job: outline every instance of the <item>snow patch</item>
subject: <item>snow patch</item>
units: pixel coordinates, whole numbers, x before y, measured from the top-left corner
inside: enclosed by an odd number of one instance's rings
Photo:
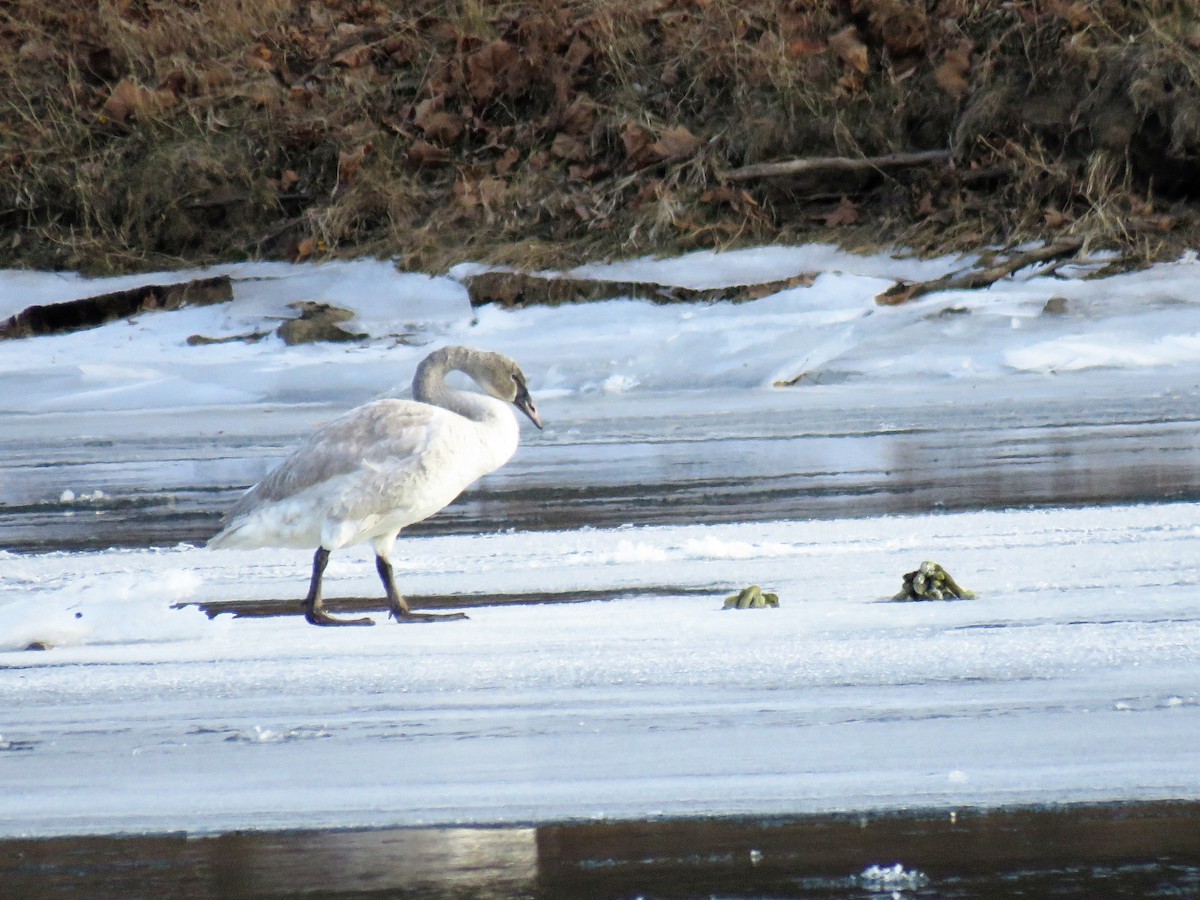
[[[211,634],[213,623],[196,607],[176,609],[172,606],[193,596],[202,582],[194,571],[182,570],[153,576],[125,573],[85,576],[62,587],[20,595],[0,604],[0,651],[16,651],[88,645],[108,645],[196,640]]]
[[[661,562],[670,559],[670,554],[662,548],[645,542],[638,542],[627,540],[621,540],[611,555],[610,560],[617,563],[632,563]]]
[[[772,542],[756,543],[722,538],[708,534],[700,538],[690,539],[684,542],[683,549],[687,557],[699,559],[742,559],[780,557],[792,555],[796,552],[794,546]]]
[[[858,877],[859,882],[863,888],[872,891],[892,891],[894,897],[900,892],[920,889],[929,883],[929,877],[919,870],[909,870],[899,863],[889,866],[872,865],[866,868]]]
[[[1037,372],[1071,372],[1097,368],[1141,369],[1193,363],[1200,358],[1200,333],[1140,337],[1127,334],[1101,331],[1055,339],[1008,351],[1005,355],[1006,363],[1016,369]]]

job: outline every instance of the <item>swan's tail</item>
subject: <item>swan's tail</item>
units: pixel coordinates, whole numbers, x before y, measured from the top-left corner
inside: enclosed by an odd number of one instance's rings
[[[241,528],[241,523],[231,523],[207,541],[206,546],[209,549],[228,549],[243,546],[238,539]]]
[[[268,547],[303,549],[315,547],[322,543],[323,534],[319,527],[307,522],[296,523],[271,515],[271,510],[261,511],[225,520],[224,527],[205,544],[210,549],[257,549]],[[343,546],[344,542],[334,542],[331,547]]]
[[[273,543],[262,532],[261,523],[257,521],[255,516],[227,516],[222,522],[222,529],[209,539],[206,545],[208,549],[252,549]]]

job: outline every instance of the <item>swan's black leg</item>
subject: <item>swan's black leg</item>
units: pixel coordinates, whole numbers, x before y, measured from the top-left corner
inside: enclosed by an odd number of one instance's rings
[[[404,597],[399,593],[394,581],[392,565],[385,557],[376,554],[376,567],[386,592],[390,608],[390,616],[400,622],[426,622],[459,620],[469,618],[462,613],[441,614],[421,613],[412,613]]]
[[[314,556],[310,589],[304,602],[305,618],[311,624],[324,626],[341,625],[373,625],[374,621],[368,617],[352,619],[341,619],[333,616],[324,609],[321,590],[321,580],[330,555],[329,551],[319,546]]]

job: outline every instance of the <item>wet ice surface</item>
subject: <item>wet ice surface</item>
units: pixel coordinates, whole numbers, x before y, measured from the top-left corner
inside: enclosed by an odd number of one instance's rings
[[[611,602],[476,607],[469,622],[335,630],[307,627],[299,617],[209,620],[186,600],[296,596],[302,589],[306,554],[178,550],[59,554],[6,558],[4,591],[23,586],[25,615],[6,605],[0,703],[6,711],[0,824],[18,833],[475,823],[1096,801],[1196,798],[1200,601],[1194,547],[1200,536],[1200,505],[1151,506],[419,538],[411,540],[397,574],[413,593],[532,591],[584,585],[611,590]],[[900,575],[924,558],[937,559],[980,597],[975,601],[891,603]],[[358,551],[335,557],[329,571],[331,593],[372,594],[370,559]],[[780,593],[781,609],[721,611],[723,592],[754,579]],[[641,587],[711,588],[711,596],[641,597]],[[57,645],[50,651],[19,650],[35,639]]]
[[[1185,381],[1167,388],[1161,376],[1107,374],[1067,393],[1040,378],[1007,382],[1011,397],[971,384],[941,384],[931,396],[906,385],[754,391],[722,391],[590,399],[551,398],[541,404],[547,431],[524,434],[522,449],[510,464],[483,480],[446,511],[412,529],[417,534],[522,529],[839,517],[944,510],[1200,499],[1200,394]],[[1,546],[21,550],[159,545],[202,541],[216,531],[220,514],[309,430],[345,409],[340,404],[206,410],[52,414],[10,417],[11,431],[0,439]]]
[[[461,286],[368,263],[313,267],[233,266],[235,304],[143,317],[85,334],[0,344],[0,648],[0,835],[551,822],[1172,799],[1199,799],[1197,734],[1200,328],[1192,261],[1095,282],[1020,276],[982,292],[936,295],[887,311],[871,299],[897,277],[932,277],[961,263],[849,257],[821,248],[771,249],[605,269],[618,280],[644,269],[695,287],[730,282],[739,266],[770,278],[820,269],[816,284],[742,306],[660,307],[622,301],[556,310],[470,311]],[[218,513],[314,425],[406,378],[427,349],[450,340],[502,349],[521,359],[547,423],[505,467],[396,549],[397,579],[412,596],[470,602],[470,622],[315,630],[296,617],[208,618],[200,608],[296,600],[304,593],[309,555],[287,551],[209,553],[190,545],[212,532]],[[355,309],[362,346],[284,349],[278,342],[187,347],[188,333],[228,336],[273,322],[293,299],[322,299]],[[25,273],[0,273],[0,309],[129,286]],[[902,575],[932,558],[980,597],[960,602],[889,604]],[[380,588],[362,549],[336,554],[327,572],[330,596],[375,597]],[[781,595],[781,609],[722,612],[723,596],[754,581]],[[1067,296],[1069,316],[1041,315],[1049,295]],[[488,603],[489,598],[572,599],[572,603]]]

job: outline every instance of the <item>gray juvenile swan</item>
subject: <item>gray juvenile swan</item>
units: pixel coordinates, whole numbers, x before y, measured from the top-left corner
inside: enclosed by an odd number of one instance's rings
[[[522,411],[540,429],[542,425],[519,366],[503,354],[451,345],[428,355],[417,367],[412,386],[414,400],[383,399],[359,406],[322,427],[238,501],[222,522],[222,530],[208,542],[209,548],[316,547],[308,596],[304,602],[306,619],[314,625],[372,625],[371,618],[343,619],[332,616],[322,606],[321,579],[331,551],[370,540],[376,556],[376,568],[386,591],[391,616],[402,622],[467,618],[462,614],[414,614],[395,586],[389,555],[400,530],[441,510],[475,480],[507,463],[518,446],[519,425],[507,403]],[[466,373],[487,393],[483,394],[447,388],[444,378],[452,369]]]

